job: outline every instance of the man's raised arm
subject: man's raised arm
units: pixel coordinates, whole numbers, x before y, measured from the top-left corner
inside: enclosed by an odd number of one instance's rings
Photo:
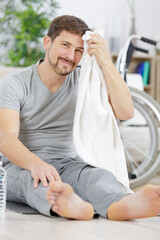
[[[96,58],[97,63],[99,64],[102,69],[107,83],[109,99],[111,105],[115,116],[117,119],[126,120],[132,118],[134,114],[134,108],[130,93],[128,88],[126,84],[116,69],[114,65],[111,60],[106,40],[99,35],[97,34],[93,34],[88,42],[88,52],[90,56],[94,54]]]

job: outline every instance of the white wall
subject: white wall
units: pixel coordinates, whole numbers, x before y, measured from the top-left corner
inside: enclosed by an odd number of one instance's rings
[[[126,39],[130,31],[131,14],[126,0],[57,0],[61,7],[57,12],[58,15],[68,14],[70,15],[74,15],[81,18],[86,21],[86,22],[90,27],[99,28],[103,28],[105,31],[105,36],[109,41],[109,37],[112,33],[112,29],[113,25],[116,25],[117,32],[120,38],[120,44],[122,45]],[[136,29],[137,33],[146,37],[154,38],[157,33],[160,33],[160,0],[135,0]]]
[[[105,37],[109,43],[109,38],[115,28],[119,38],[119,44],[121,47],[124,43],[130,31],[131,18],[131,14],[126,0],[57,0],[61,8],[57,10],[57,15],[61,15],[65,14],[74,15],[81,18],[92,28],[98,29],[99,28],[103,28],[105,32]],[[155,37],[159,32],[159,42],[160,40],[160,0],[135,0],[136,29],[137,33],[146,37],[151,38]],[[6,49],[0,47],[0,59],[4,58]],[[46,5],[48,1],[46,0]]]

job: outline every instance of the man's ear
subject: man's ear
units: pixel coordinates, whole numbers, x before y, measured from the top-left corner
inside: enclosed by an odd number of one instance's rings
[[[50,49],[51,45],[51,38],[49,36],[45,36],[43,40],[43,45],[45,50],[48,51],[46,50]]]

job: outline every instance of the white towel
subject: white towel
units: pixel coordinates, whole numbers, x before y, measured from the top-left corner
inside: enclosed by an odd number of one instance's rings
[[[91,34],[96,33],[103,35],[100,31],[93,32],[88,31],[83,35],[84,45],[84,54],[81,66],[80,80],[78,90],[76,109],[74,122],[73,133],[73,138],[76,150],[78,154],[83,160],[91,165],[107,169],[108,170],[113,173],[120,183],[129,189],[129,183],[127,171],[124,151],[116,120],[113,113],[111,106],[108,100],[107,88],[103,73],[100,67],[96,61],[95,56],[90,57],[87,53],[87,40],[89,40]]]

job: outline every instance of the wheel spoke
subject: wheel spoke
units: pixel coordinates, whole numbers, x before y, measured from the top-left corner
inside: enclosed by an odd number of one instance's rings
[[[136,144],[135,144],[129,140],[127,140],[127,144],[133,147],[132,149],[138,150],[136,151],[142,154],[141,155],[145,157],[146,160],[148,157],[148,155],[144,153],[144,151],[137,147]]]
[[[146,174],[146,173],[154,163],[155,159],[154,159],[157,155],[158,149],[159,137],[157,129],[157,123],[154,116],[151,113],[143,102],[136,98],[137,99],[133,99],[134,105],[136,109],[134,118],[130,120],[120,121],[119,126],[121,136],[125,151],[126,157],[126,162],[131,184],[133,188],[133,182],[136,186],[141,185],[141,180]]]

